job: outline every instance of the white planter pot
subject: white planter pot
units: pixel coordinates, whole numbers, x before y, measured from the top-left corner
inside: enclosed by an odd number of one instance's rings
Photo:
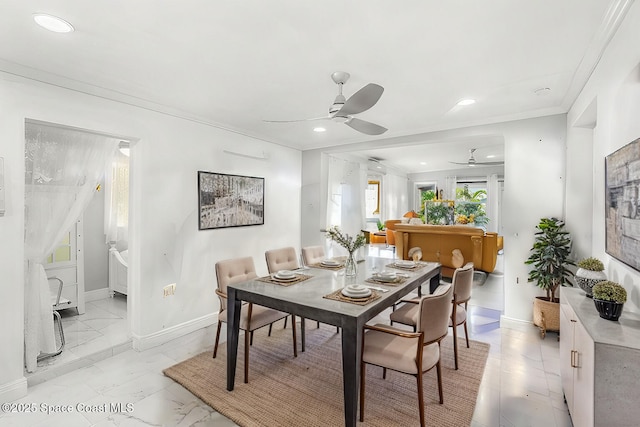
[[[594,271],[580,268],[576,271],[575,276],[576,282],[581,289],[585,292],[587,297],[592,297],[592,289],[595,284],[602,281],[607,280],[606,274],[602,271]]]

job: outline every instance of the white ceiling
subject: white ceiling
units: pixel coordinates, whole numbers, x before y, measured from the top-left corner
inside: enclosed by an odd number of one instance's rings
[[[399,2],[377,0],[337,1],[262,0],[222,1],[200,0],[167,1],[149,0],[0,0],[0,70],[215,125],[260,139],[304,150],[353,144],[359,150],[372,142],[384,140],[387,147],[399,144],[409,135],[473,125],[566,112],[583,86],[626,10],[627,0],[538,0],[442,1],[406,0]],[[338,70],[352,74],[343,91],[347,97],[371,81],[386,88],[377,105],[357,116],[390,129],[377,138],[361,134],[343,124],[327,121],[325,133],[311,132],[318,122],[267,123],[262,120],[304,119],[326,115],[338,89],[329,75]],[[501,146],[502,142],[492,138],[485,141],[462,141],[445,154],[446,144],[430,146],[420,157],[427,159],[441,153],[446,161],[466,161],[469,148]],[[73,23],[76,31],[69,34],[53,34],[33,24],[32,13],[47,12]],[[360,153],[392,159],[410,172],[418,171],[389,148]],[[457,100],[475,97],[475,106],[455,107]],[[544,97],[534,94],[539,88],[550,88]],[[482,161],[480,148],[475,159]]]

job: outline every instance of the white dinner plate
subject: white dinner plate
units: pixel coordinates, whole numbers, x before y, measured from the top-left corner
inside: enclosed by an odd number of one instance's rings
[[[351,298],[365,298],[371,295],[372,290],[368,288],[364,288],[364,290],[360,292],[350,292],[347,288],[343,288],[341,292],[344,295]]]
[[[396,266],[409,268],[410,267],[415,267],[415,265],[416,265],[414,261],[396,261],[395,264]]]
[[[385,282],[392,282],[396,280],[398,276],[394,274],[395,275],[386,275],[376,274],[378,275],[374,275],[375,280]]]
[[[335,260],[332,260],[328,259],[330,260],[325,260],[321,261],[321,264],[325,266],[339,266],[340,264],[339,262]]]
[[[296,278],[295,273],[289,270],[280,270],[282,271],[278,271],[275,275],[276,278],[281,279],[287,279]]]

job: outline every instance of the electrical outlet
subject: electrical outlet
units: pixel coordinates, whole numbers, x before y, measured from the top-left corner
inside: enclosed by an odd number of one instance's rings
[[[163,297],[167,297],[175,294],[176,283],[171,283],[173,284],[166,285],[163,289]]]

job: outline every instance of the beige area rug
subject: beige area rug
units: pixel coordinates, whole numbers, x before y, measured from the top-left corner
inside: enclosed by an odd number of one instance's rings
[[[164,373],[187,389],[217,411],[241,426],[279,426],[330,427],[344,425],[340,334],[335,333],[335,328],[322,325],[320,329],[309,328],[306,335],[306,351],[294,358],[292,354],[290,329],[275,328],[270,338],[261,330],[257,331],[250,352],[249,384],[243,384],[243,338],[239,340],[238,358],[235,388],[231,393],[226,390],[226,344],[220,345],[217,358],[213,360],[211,352],[206,352],[166,369]],[[469,426],[472,419],[479,386],[485,366],[489,348],[489,344],[471,341],[471,348],[467,349],[463,339],[459,342],[459,371],[453,369],[452,336],[443,341],[442,353],[444,405],[438,403],[436,372],[435,368],[424,375],[425,415],[427,425],[440,427]],[[382,368],[367,366],[365,420],[362,426],[419,426],[416,379],[414,377],[388,371],[386,380],[382,380]]]

